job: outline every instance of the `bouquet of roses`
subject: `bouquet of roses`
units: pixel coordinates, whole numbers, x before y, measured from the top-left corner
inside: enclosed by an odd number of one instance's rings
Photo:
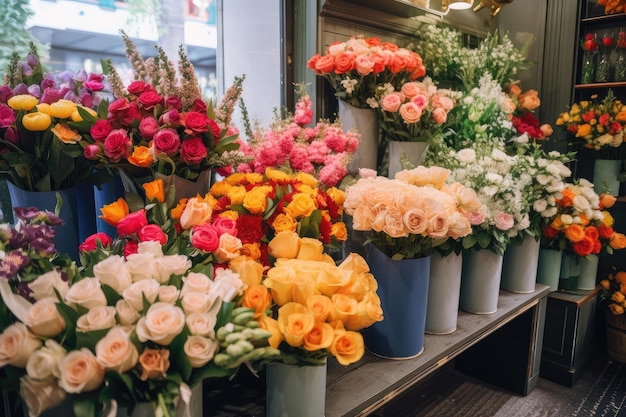
[[[364,341],[358,330],[365,328],[383,319],[380,301],[376,293],[377,284],[364,259],[356,254],[350,254],[340,265],[336,265],[332,258],[323,253],[323,245],[319,240],[299,237],[296,232],[285,231],[277,234],[269,244],[269,251],[276,260],[273,267],[267,270],[261,284],[250,286],[245,290],[242,305],[255,309],[254,318],[260,322],[261,326],[271,332],[270,345],[281,350],[279,360],[287,364],[310,365],[321,365],[329,355],[344,366],[358,361],[364,355]]]
[[[325,187],[333,187],[340,183],[347,173],[347,166],[358,145],[359,134],[353,131],[344,132],[340,121],[332,122],[320,119],[314,127],[305,127],[312,122],[312,103],[309,95],[303,94],[296,105],[295,114],[288,114],[283,118],[277,118],[269,129],[256,132],[247,142],[239,139],[240,151],[251,158],[250,162],[239,164],[236,168],[236,172],[249,172],[264,173],[268,167],[290,173],[302,172],[313,175]]]
[[[623,315],[626,307],[626,272],[622,271],[619,271],[608,274],[608,276],[600,282],[600,287],[602,291],[602,296],[605,301],[608,302],[608,307],[612,314],[617,315]]]
[[[437,167],[426,168],[421,166],[414,169],[401,171],[392,179],[381,177],[361,178],[347,189],[344,206],[348,214],[352,215],[354,230],[369,232],[368,243],[372,244],[389,257],[396,260],[418,258],[430,255],[435,248],[451,239],[459,239],[472,233],[471,218],[477,214],[481,205],[475,192],[459,183],[445,184],[451,171]]]
[[[217,107],[203,101],[193,68],[182,48],[179,50],[178,73],[162,49],[158,48],[158,58],[144,60],[130,39],[122,32],[126,46],[126,52],[137,79],[125,87],[111,62],[107,63],[108,80],[115,99],[95,117],[86,117],[80,128],[83,133],[88,133],[93,140],[84,150],[85,156],[99,169],[117,169],[132,178],[176,175],[192,182],[202,181],[208,184],[210,178],[205,178],[211,168],[217,168],[219,173],[225,175],[232,172],[232,165],[249,160],[238,151],[237,132],[230,124],[234,106],[242,91],[243,77],[236,79]]]
[[[551,249],[570,251],[579,256],[598,254],[604,249],[610,254],[616,249],[623,249],[626,245],[626,239],[623,234],[617,232],[613,229],[614,219],[606,209],[612,207],[616,198],[608,194],[597,195],[593,188],[593,184],[585,179],[581,179],[576,183],[567,183],[561,194],[560,198],[556,199],[557,206],[554,214],[550,219],[548,223],[543,226],[541,242],[542,246]]]
[[[448,113],[452,110],[456,103],[459,94],[450,90],[438,89],[428,76],[421,81],[412,81],[404,83],[396,90],[393,85],[388,83],[377,87],[375,101],[370,101],[370,107],[378,109],[380,125],[383,131],[383,136],[385,140],[406,141],[427,141],[440,130],[442,125],[446,122]]]
[[[51,268],[42,258],[48,257],[52,266],[58,259],[31,243],[22,245],[40,253],[31,260],[44,268],[41,273],[24,268],[27,273],[0,280],[1,307],[5,310],[0,330],[0,380],[4,389],[19,391],[33,417],[67,399],[72,401],[75,415],[99,416],[105,408],[126,407],[131,411],[140,404],[149,403],[163,416],[173,416],[177,409],[177,403],[189,401],[189,387],[209,377],[224,377],[233,375],[241,364],[275,357],[280,352],[268,346],[269,332],[259,328],[250,308],[237,306],[246,286],[243,277],[228,265],[230,252],[227,242],[208,257],[190,244],[205,241],[201,232],[197,237],[179,232],[182,223],[196,218],[187,211],[179,222],[171,216],[162,180],[156,180],[145,187],[150,203],[134,212],[125,212],[120,201],[116,212],[109,206],[104,215],[110,222],[116,215],[119,238],[114,240],[102,233],[91,236],[81,246],[81,267],[77,274],[74,264]],[[8,261],[19,260],[15,253]],[[224,264],[214,270],[213,263]]]
[[[307,67],[330,82],[338,98],[358,108],[369,108],[368,100],[374,97],[377,85],[388,83],[398,86],[407,81],[414,80],[425,75],[426,71],[421,58],[418,54],[389,42],[383,42],[378,38],[366,38],[360,36],[351,38],[344,42],[335,42],[327,48],[325,55],[316,54],[307,61]]]
[[[556,122],[558,126],[563,126],[585,147],[599,152],[603,159],[622,159],[624,136],[624,127],[626,123],[626,105],[616,98],[612,90],[609,90],[602,101],[597,101],[597,95],[593,95],[591,101],[585,100],[573,104],[568,111],[560,114]]]
[[[518,138],[524,135],[524,141],[535,140],[543,140],[549,137],[554,132],[550,124],[541,124],[534,114],[535,110],[540,106],[540,101],[537,91],[532,89],[526,91],[522,93],[522,91],[518,84],[513,84],[508,87],[508,92],[513,101],[516,106],[512,116],[512,126],[515,130],[518,136],[517,142],[521,140]]]
[[[82,69],[74,74],[69,72],[51,73],[44,72],[35,48],[31,43],[31,52],[23,63],[15,55],[5,74],[4,85],[0,86],[0,169],[2,177],[19,188],[30,191],[48,191],[69,188],[86,179],[98,182],[90,168],[90,164],[83,154],[83,149],[92,139],[80,133],[76,125],[86,115],[95,116],[94,109],[101,102],[98,94],[104,87],[102,74],[88,74]]]

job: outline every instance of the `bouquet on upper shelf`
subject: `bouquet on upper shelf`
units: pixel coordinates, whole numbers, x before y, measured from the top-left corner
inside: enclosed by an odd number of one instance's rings
[[[305,126],[312,122],[312,102],[309,96],[301,90],[301,97],[296,104],[295,114],[288,113],[284,118],[276,117],[270,128],[252,132],[248,141],[239,139],[240,151],[250,157],[251,161],[242,163],[235,167],[237,172],[254,172],[262,174],[269,168],[280,170],[290,174],[300,172],[310,174],[317,178],[322,186],[327,187],[337,186],[347,174],[347,165],[358,146],[359,134],[353,131],[344,132],[340,121],[319,120],[314,126],[310,127]]]
[[[120,237],[114,240],[102,233],[91,236],[81,246],[81,266],[60,264],[61,255],[50,255],[49,245],[42,238],[29,243],[25,236],[12,234],[11,244],[27,249],[33,266],[26,265],[14,275],[0,279],[0,307],[3,311],[0,327],[0,381],[4,390],[19,391],[32,417],[67,400],[72,402],[74,413],[81,416],[99,416],[118,406],[133,410],[138,404],[151,403],[158,415],[175,416],[178,405],[189,402],[189,388],[207,378],[231,377],[242,364],[275,357],[280,353],[268,345],[269,332],[259,328],[259,323],[252,318],[252,309],[238,306],[246,284],[242,275],[223,263],[235,237],[222,238],[233,231],[223,231],[233,223],[223,222],[218,249],[209,255],[199,252],[197,241],[208,242],[207,236],[200,232],[195,236],[179,225],[197,218],[194,209],[184,210],[179,220],[172,206],[173,189],[165,192],[162,179],[144,185],[149,203],[131,212],[119,201],[116,211],[108,207],[104,216],[116,225]],[[7,256],[2,260],[8,271],[11,264],[24,264],[18,254],[7,249]],[[35,211],[16,211],[35,225]],[[49,213],[40,213],[36,219],[54,219]],[[24,226],[23,231],[33,233],[32,228]]]
[[[31,191],[48,191],[69,188],[84,180],[98,182],[89,162],[83,154],[83,149],[91,140],[90,136],[81,134],[77,126],[85,116],[95,117],[94,109],[100,102],[99,92],[104,89],[104,75],[95,73],[87,74],[84,68],[75,73],[67,71],[55,73],[45,72],[38,56],[35,46],[31,43],[31,51],[25,61],[20,61],[15,54],[5,73],[4,84],[0,88],[0,176],[21,189]]]
[[[432,136],[440,132],[442,125],[446,122],[448,113],[453,109],[461,94],[450,90],[438,89],[428,76],[421,81],[410,81],[403,84],[396,89],[392,84],[386,83],[377,87],[375,100],[370,100],[370,106],[378,110],[380,124],[384,140],[407,141],[429,141]]]
[[[604,6],[604,10],[605,14],[610,14],[623,13],[625,9],[626,5],[626,0],[597,0],[597,5]]]
[[[372,99],[375,95],[377,85],[388,83],[399,86],[405,82],[425,76],[426,70],[422,62],[422,58],[416,53],[390,42],[383,42],[378,38],[366,38],[358,35],[344,42],[335,42],[328,46],[325,55],[316,54],[307,61],[307,67],[328,80],[335,91],[335,96],[357,108],[369,108],[368,99]]]
[[[622,271],[617,271],[609,274],[600,282],[601,296],[608,304],[608,309],[615,315],[622,315],[625,313],[626,305],[626,272]]]
[[[343,366],[359,361],[364,353],[364,342],[359,330],[384,319],[380,300],[376,293],[377,284],[364,259],[357,254],[351,254],[338,265],[327,255],[323,253],[323,246],[319,240],[299,237],[296,232],[284,231],[277,234],[269,244],[269,250],[276,259],[273,267],[266,271],[261,284],[250,286],[245,290],[242,305],[255,309],[254,319],[260,321],[261,327],[271,332],[270,345],[280,350],[282,354],[276,359],[286,364],[309,365],[323,365],[327,357],[333,357]]]
[[[595,151],[600,159],[624,159],[624,127],[626,123],[626,105],[616,98],[613,91],[609,89],[606,95],[600,102],[596,94],[592,95],[592,100],[583,100],[572,105],[568,111],[560,114],[556,122],[558,126],[563,126],[574,136],[575,140],[587,148]]]
[[[593,188],[593,184],[585,179],[581,179],[574,183],[567,183],[556,200],[556,206],[553,210],[553,214],[542,228],[541,246],[546,248],[573,252],[579,256],[598,254],[604,249],[610,254],[616,249],[622,249],[626,247],[626,237],[613,229],[614,219],[606,209],[611,207],[615,201],[615,197],[607,194],[598,195]]]
[[[238,151],[237,130],[230,125],[234,106],[241,94],[244,77],[236,77],[233,83],[217,106],[202,99],[194,69],[182,47],[179,50],[178,68],[170,61],[162,49],[157,46],[158,56],[144,60],[137,50],[135,44],[122,32],[128,58],[133,67],[136,80],[125,87],[110,60],[106,62],[108,81],[115,100],[98,112],[98,117],[86,117],[80,127],[94,139],[84,150],[85,156],[99,169],[117,169],[131,178],[153,177],[157,174],[177,176],[193,182],[197,181],[202,174],[213,168],[225,175],[232,172],[232,166],[248,159]]]
[[[440,167],[419,167],[398,172],[393,179],[379,176],[362,178],[347,188],[344,206],[347,213],[353,216],[353,230],[369,232],[367,243],[374,245],[387,256],[395,260],[420,258],[431,254],[435,248],[447,242],[449,238],[456,239],[462,238],[472,233],[471,219],[478,214],[481,204],[474,190],[458,183],[446,184],[450,171]]]

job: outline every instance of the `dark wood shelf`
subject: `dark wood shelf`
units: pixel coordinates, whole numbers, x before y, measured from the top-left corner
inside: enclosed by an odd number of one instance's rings
[[[497,376],[486,371],[491,367],[506,374],[507,378],[515,381],[516,389],[508,388],[513,391],[517,390],[520,395],[525,395],[535,386],[538,373],[543,336],[543,325],[547,296],[550,292],[550,287],[537,283],[534,293],[522,294],[500,291],[497,312],[487,315],[470,314],[460,311],[457,330],[449,335],[425,335],[424,352],[416,358],[404,360],[395,360],[383,359],[367,352],[361,361],[346,367],[342,366],[330,360],[328,366],[325,417],[343,417],[368,415],[413,385],[463,353],[472,353],[468,350],[481,342],[490,342],[492,337],[501,336],[496,332],[512,328],[513,334],[504,334],[505,339],[522,348],[525,353],[514,358],[502,346],[502,337],[495,339],[495,343],[499,344],[505,359],[500,362],[493,356],[488,360],[480,360],[482,372],[488,374],[485,379],[495,381],[495,386],[504,384]],[[516,372],[513,363],[523,358],[523,372]]]
[[[621,88],[626,87],[626,81],[621,81],[619,82],[594,83],[586,84],[577,84],[575,85],[575,89],[589,89],[612,88]]]

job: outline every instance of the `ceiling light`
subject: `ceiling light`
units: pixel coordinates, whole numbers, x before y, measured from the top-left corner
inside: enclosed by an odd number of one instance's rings
[[[442,2],[443,10],[446,11],[447,9],[458,10],[462,10],[471,8],[473,1],[474,0],[443,0]]]
[[[481,0],[479,4],[474,8],[474,12],[477,12],[482,9],[485,8],[489,9],[491,14],[492,18],[496,16],[506,4],[512,3],[513,0]]]

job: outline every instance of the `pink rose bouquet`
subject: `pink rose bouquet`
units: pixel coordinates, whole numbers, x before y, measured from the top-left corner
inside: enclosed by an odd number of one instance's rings
[[[451,171],[437,167],[428,168],[421,166],[414,169],[401,171],[392,179],[384,177],[362,178],[347,189],[344,205],[347,213],[353,216],[353,230],[369,232],[368,242],[374,245],[392,259],[411,259],[429,256],[435,248],[451,239],[460,239],[473,233],[471,223],[480,212],[481,204],[473,190],[458,183],[447,183]]]
[[[352,155],[357,149],[359,135],[353,131],[344,132],[339,121],[332,123],[327,120],[321,120],[311,127],[306,126],[312,122],[312,103],[310,97],[305,94],[300,99],[296,105],[295,113],[289,114],[283,119],[275,120],[270,129],[255,132],[248,142],[239,139],[240,149],[244,154],[250,157],[250,162],[240,164],[236,168],[237,172],[249,172],[264,173],[267,168],[277,169],[289,173],[303,172],[312,175],[318,179],[323,187],[336,187],[347,174],[347,166]]]
[[[204,379],[232,376],[242,364],[276,358],[280,352],[269,345],[270,332],[260,328],[251,308],[238,306],[254,269],[237,257],[240,248],[234,236],[235,222],[216,221],[211,224],[215,230],[206,234],[181,233],[181,223],[190,224],[207,216],[200,201],[177,220],[172,218],[160,179],[145,188],[150,204],[131,212],[122,200],[105,210],[107,219],[116,219],[120,237],[114,240],[104,234],[91,235],[81,246],[81,267],[64,263],[45,240],[47,224],[56,220],[51,214],[20,210],[16,212],[19,217],[32,220],[18,233],[5,227],[7,239],[2,241],[7,254],[3,261],[3,270],[14,272],[0,278],[0,383],[4,390],[19,392],[31,417],[35,417],[65,401],[71,401],[75,415],[98,417],[118,406],[131,410],[143,403],[150,404],[158,415],[175,416],[178,404],[189,404],[192,387]],[[214,247],[210,257],[202,254],[212,243]],[[184,239],[201,242],[197,248]]]
[[[324,55],[317,54],[309,59],[307,66],[317,74],[328,80],[334,89],[337,97],[358,108],[369,108],[368,100],[374,98],[377,85],[388,83],[400,85],[407,81],[422,77],[427,73],[421,58],[417,53],[408,50],[390,42],[383,42],[378,38],[366,38],[360,36],[351,38],[344,42],[335,42],[328,47]]]
[[[391,84],[387,83],[377,88],[376,100],[370,100],[370,106],[378,110],[380,124],[386,140],[405,141],[429,141],[432,136],[440,130],[442,125],[446,122],[448,113],[453,109],[461,94],[452,90],[438,89],[431,79],[427,77],[420,81],[410,81],[403,84],[397,89]]]
[[[85,117],[85,121],[79,127],[94,140],[84,148],[84,155],[98,169],[118,169],[132,178],[153,177],[157,174],[168,175],[174,174],[187,180],[197,181],[203,172],[214,168],[221,174],[226,175],[230,173],[234,164],[249,160],[238,151],[239,146],[236,142],[238,131],[230,125],[233,109],[242,91],[243,77],[237,77],[218,105],[204,102],[192,65],[183,50],[179,50],[178,72],[162,50],[157,47],[159,53],[157,59],[143,59],[130,39],[123,33],[127,54],[137,79],[125,87],[110,60],[107,67],[108,81],[113,94],[113,101],[99,109],[97,117]]]

